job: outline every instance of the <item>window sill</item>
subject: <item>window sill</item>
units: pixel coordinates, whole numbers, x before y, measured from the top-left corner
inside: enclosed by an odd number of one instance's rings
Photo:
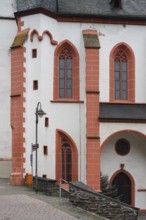
[[[130,104],[135,103],[134,101],[126,100],[110,100],[110,103],[132,103]]]
[[[55,99],[57,100],[52,100],[49,102],[56,103],[78,103],[76,104],[84,103],[84,101],[75,100],[71,99]]]
[[[139,189],[136,191],[141,192],[146,192],[146,189]]]

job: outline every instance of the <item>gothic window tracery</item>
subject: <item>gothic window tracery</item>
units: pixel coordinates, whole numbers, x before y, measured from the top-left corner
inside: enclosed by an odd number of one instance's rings
[[[54,84],[53,101],[58,102],[78,102],[80,98],[79,87],[80,87],[79,82],[79,54],[76,48],[70,41],[66,40],[62,42],[56,47],[54,55]]]
[[[132,49],[129,45],[124,42],[115,45],[111,51],[110,56],[110,101],[113,102],[128,102],[132,103],[135,102],[135,58],[134,53]]]

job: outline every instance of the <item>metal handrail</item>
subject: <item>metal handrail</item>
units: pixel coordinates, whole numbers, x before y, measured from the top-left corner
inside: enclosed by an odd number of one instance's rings
[[[66,179],[60,178],[60,187],[59,194],[61,199],[61,194],[62,186],[62,182],[64,182],[68,184],[68,181],[64,180]]]

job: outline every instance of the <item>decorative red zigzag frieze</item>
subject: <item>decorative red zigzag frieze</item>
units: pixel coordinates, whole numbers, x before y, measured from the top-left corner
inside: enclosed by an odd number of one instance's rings
[[[56,45],[59,43],[57,41],[53,39],[52,34],[47,30],[46,30],[41,34],[43,35],[39,35],[38,31],[35,29],[31,32],[30,37],[30,41],[33,42],[33,39],[34,35],[37,35],[38,40],[41,41],[42,41],[45,34],[48,35],[48,36],[50,39],[52,45]]]

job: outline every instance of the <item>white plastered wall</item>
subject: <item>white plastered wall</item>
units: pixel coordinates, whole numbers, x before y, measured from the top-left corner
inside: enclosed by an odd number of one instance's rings
[[[26,84],[25,84],[27,93],[25,94],[26,100],[25,104],[27,111],[25,114],[26,118],[25,126],[26,128],[25,136],[26,140],[26,151],[25,155],[26,161],[25,167],[27,172],[31,172],[30,162],[29,161],[31,150],[31,143],[35,143],[35,109],[38,102],[40,101],[43,109],[46,113],[45,117],[49,117],[49,128],[44,128],[44,118],[39,119],[38,141],[40,146],[38,152],[39,156],[38,163],[38,171],[39,175],[47,174],[47,178],[56,178],[55,173],[55,169],[56,163],[55,159],[56,151],[56,129],[61,129],[71,136],[77,146],[78,152],[78,160],[79,180],[85,181],[85,164],[86,160],[85,147],[85,109],[84,107],[85,103],[54,103],[50,101],[53,100],[53,87],[54,65],[54,53],[56,46],[52,45],[48,36],[44,35],[42,42],[39,42],[35,34],[32,43],[28,39],[25,45],[27,47],[26,56]],[[83,40],[82,35],[82,31],[79,24],[77,25],[73,23],[69,24],[65,23],[59,23],[55,20],[42,15],[34,15],[23,19],[25,24],[24,29],[30,27],[30,32],[35,29],[38,31],[40,35],[46,30],[47,30],[51,33],[54,40],[58,41],[58,44],[66,39],[70,41],[74,44],[80,54],[82,54],[80,57],[80,100],[84,102],[85,96],[85,67],[83,64],[85,58]],[[38,80],[39,86],[39,90],[33,91],[32,86],[33,80]],[[32,59],[31,54],[31,50],[37,48],[38,57],[36,59]],[[43,155],[43,146],[48,145],[48,156]],[[35,161],[35,152],[33,156]],[[33,171],[35,174],[35,166]],[[71,27],[72,33],[70,30]]]
[[[0,101],[1,105],[0,112],[1,117],[0,130],[0,158],[4,161],[0,161],[0,177],[9,177],[11,170],[11,161],[10,161],[12,156],[11,153],[11,133],[10,112],[10,103],[11,73],[11,57],[10,48],[16,33],[17,28],[16,25],[15,20],[0,19],[0,24],[1,30],[2,36],[1,34],[0,49],[0,58],[1,56],[0,63],[0,80],[1,84],[0,89]]]
[[[100,127],[101,131],[104,131],[101,136],[102,141],[101,144],[102,148],[101,155],[101,169],[102,173],[108,175],[110,180],[113,175],[116,172],[121,169],[120,165],[124,163],[124,169],[129,173],[130,173],[134,180],[135,184],[135,206],[141,209],[146,209],[146,192],[140,192],[137,190],[141,189],[145,189],[146,183],[145,171],[146,167],[146,140],[144,136],[146,129],[144,125],[145,124],[119,124],[119,127],[117,124],[111,123],[102,123]],[[116,141],[121,138],[124,138],[129,141],[130,145],[130,151],[127,155],[123,156],[118,155],[115,150],[115,145]],[[103,141],[107,140],[108,137],[109,139],[104,145]],[[109,138],[112,134],[113,136],[114,137]],[[141,132],[138,135],[137,131]],[[124,132],[124,131],[126,130],[130,130],[126,132]],[[116,133],[117,131],[122,133]]]
[[[16,10],[16,0],[2,0],[0,1],[1,5],[0,12],[0,16],[5,18],[6,17],[14,18],[14,13]]]
[[[146,72],[146,64],[145,60],[146,54],[146,27],[144,26],[132,25],[106,25],[108,24],[103,25],[99,24],[100,25],[97,25],[99,33],[100,45],[101,45],[100,54],[100,101],[104,102],[108,102],[109,100],[109,85],[110,87],[109,81],[110,83],[109,76],[110,78],[109,69],[109,61],[110,53],[114,46],[119,43],[123,42],[129,45],[133,51],[135,56],[135,101],[141,103],[142,103],[146,102],[145,90]]]

